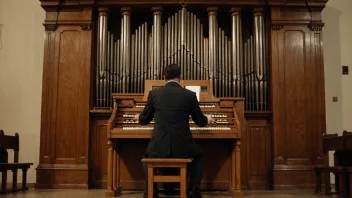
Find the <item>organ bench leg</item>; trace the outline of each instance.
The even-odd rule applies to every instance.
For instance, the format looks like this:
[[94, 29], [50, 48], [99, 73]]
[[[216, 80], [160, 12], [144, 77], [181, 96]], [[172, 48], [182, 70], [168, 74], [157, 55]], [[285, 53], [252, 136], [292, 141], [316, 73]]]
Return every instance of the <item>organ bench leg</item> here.
[[231, 185], [229, 190], [232, 195], [232, 197], [242, 197], [243, 195], [243, 193], [241, 189], [241, 178], [240, 159], [240, 140], [236, 140], [233, 147], [231, 157]]
[[116, 141], [108, 140], [109, 149], [108, 150], [108, 173], [107, 184], [107, 188], [105, 191], [105, 197], [114, 197], [120, 195], [121, 190], [120, 185], [119, 169], [119, 165], [120, 159], [117, 147], [117, 143]]

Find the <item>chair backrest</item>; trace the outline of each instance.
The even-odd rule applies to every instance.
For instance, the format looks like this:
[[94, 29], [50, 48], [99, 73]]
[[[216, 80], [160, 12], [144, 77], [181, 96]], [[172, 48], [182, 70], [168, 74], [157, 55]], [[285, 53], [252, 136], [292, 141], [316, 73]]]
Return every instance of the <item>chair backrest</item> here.
[[0, 149], [2, 150], [0, 153], [0, 155], [3, 155], [0, 157], [2, 160], [0, 161], [4, 161], [4, 155], [7, 155], [4, 153], [4, 149], [6, 152], [6, 149], [10, 149], [14, 150], [14, 163], [18, 163], [19, 144], [19, 136], [16, 132], [14, 136], [5, 135], [3, 130], [0, 130]]
[[352, 149], [352, 132], [343, 131], [343, 144], [345, 149]]
[[342, 137], [339, 137], [337, 133], [335, 134], [324, 134], [323, 137], [323, 152], [325, 152], [330, 151], [343, 149], [343, 144]]

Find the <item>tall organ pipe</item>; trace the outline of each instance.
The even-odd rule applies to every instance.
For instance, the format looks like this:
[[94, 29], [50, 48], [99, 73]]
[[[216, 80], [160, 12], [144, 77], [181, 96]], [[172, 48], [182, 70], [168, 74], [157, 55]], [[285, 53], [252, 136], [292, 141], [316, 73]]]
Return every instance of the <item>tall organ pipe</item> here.
[[160, 78], [161, 70], [161, 48], [162, 44], [161, 39], [161, 21], [162, 13], [163, 9], [160, 7], [154, 7], [152, 8], [153, 16], [153, 23], [154, 21], [153, 28], [153, 62], [154, 74], [152, 74], [154, 77], [154, 79], [158, 79]]
[[216, 31], [217, 33], [217, 11], [218, 11], [217, 7], [210, 7], [206, 10], [208, 11], [209, 29], [209, 77], [213, 84], [214, 92], [214, 93], [217, 97], [217, 85], [216, 79], [217, 59], [217, 49], [218, 41]]
[[122, 60], [123, 58], [123, 65], [122, 69], [123, 73], [122, 82], [122, 92], [125, 93], [129, 92], [130, 71], [131, 51], [131, 46], [130, 48], [131, 42], [131, 35], [130, 31], [131, 25], [131, 8], [127, 7], [122, 7], [121, 10], [122, 17], [123, 23], [123, 47], [124, 47]]
[[232, 8], [231, 11], [232, 33], [232, 58], [233, 90], [233, 95], [239, 97], [243, 96], [243, 70], [242, 59], [243, 61], [242, 52], [242, 37], [241, 16], [241, 9], [239, 8]]
[[263, 9], [259, 8], [258, 9], [254, 9], [253, 16], [254, 14], [254, 31], [255, 63], [255, 67], [256, 75], [255, 86], [256, 110], [263, 110], [263, 102], [264, 104], [266, 99], [264, 96], [264, 92], [266, 92], [266, 90], [264, 90], [265, 85], [264, 78], [264, 69], [265, 71], [264, 64], [265, 64], [264, 59], [264, 49], [265, 45], [264, 40], [265, 42], [264, 33], [264, 14]]
[[108, 43], [107, 36], [108, 32], [107, 29], [108, 9], [106, 8], [100, 8], [98, 9], [99, 13], [98, 40], [98, 56], [97, 58], [99, 62], [98, 61], [97, 72], [97, 77], [96, 81], [97, 85], [97, 102], [99, 106], [103, 107], [107, 107], [107, 100], [106, 96], [107, 88], [106, 76], [107, 58], [107, 51], [106, 53], [107, 45], [107, 41]]

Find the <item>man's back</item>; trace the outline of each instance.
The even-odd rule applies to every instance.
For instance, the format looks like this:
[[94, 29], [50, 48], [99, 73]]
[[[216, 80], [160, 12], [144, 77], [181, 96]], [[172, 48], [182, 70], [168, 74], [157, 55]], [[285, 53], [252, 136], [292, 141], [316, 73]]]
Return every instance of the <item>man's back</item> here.
[[[195, 155], [199, 155], [202, 152], [200, 148], [194, 144], [190, 130], [189, 123], [189, 115], [191, 115], [195, 123], [200, 126], [205, 126], [208, 121], [201, 111], [195, 93], [183, 88], [176, 82], [168, 82], [165, 86], [156, 90], [150, 91], [148, 100], [151, 100], [154, 120], [155, 124], [154, 125], [153, 136], [146, 153], [151, 156], [160, 157], [174, 156], [177, 157], [191, 157]], [[145, 117], [148, 122], [150, 117], [151, 112]], [[145, 107], [148, 108], [148, 103]], [[143, 114], [142, 117], [142, 124], [143, 122]]]
[[[162, 158], [166, 157], [187, 158], [191, 157], [193, 160], [191, 164], [189, 164], [190, 176], [190, 183], [187, 197], [192, 198], [201, 198], [199, 188], [204, 168], [203, 152], [201, 148], [193, 141], [189, 126], [189, 115], [191, 115], [193, 120], [197, 125], [202, 127], [209, 123], [213, 123], [216, 121], [211, 116], [205, 117], [201, 110], [195, 93], [181, 87], [178, 82], [182, 79], [180, 65], [172, 64], [165, 67], [164, 74], [164, 79], [168, 81], [165, 86], [157, 90], [149, 91], [148, 100], [142, 113], [135, 116], [134, 119], [138, 119], [140, 124], [145, 125], [149, 124], [154, 119], [155, 123], [152, 137], [149, 143], [146, 151], [144, 157], [149, 158]], [[148, 167], [146, 163], [143, 163], [143, 168], [145, 175], [145, 181], [146, 189], [148, 189]], [[158, 198], [157, 191], [153, 196], [154, 198]], [[147, 197], [147, 192], [145, 192], [144, 197]], [[155, 184], [154, 189], [158, 187]]]

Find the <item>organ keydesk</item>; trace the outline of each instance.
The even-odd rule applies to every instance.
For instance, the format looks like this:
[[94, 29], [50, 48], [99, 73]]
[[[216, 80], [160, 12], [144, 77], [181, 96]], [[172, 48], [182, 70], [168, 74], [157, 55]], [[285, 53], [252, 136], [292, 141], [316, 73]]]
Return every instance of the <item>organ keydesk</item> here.
[[[224, 187], [228, 189], [234, 196], [242, 196], [241, 185], [240, 152], [241, 124], [239, 120], [244, 117], [243, 112], [244, 103], [244, 98], [217, 98], [213, 96], [211, 81], [205, 80], [184, 80], [180, 83], [182, 87], [191, 86], [200, 86], [199, 103], [204, 114], [209, 114], [217, 118], [217, 123], [203, 127], [199, 127], [190, 120], [190, 128], [192, 132], [193, 138], [197, 139], [224, 140], [229, 140], [231, 152], [228, 152], [229, 163], [228, 180]], [[107, 131], [108, 144], [110, 147], [108, 150], [108, 176], [107, 187], [105, 195], [107, 197], [118, 195], [124, 186], [121, 185], [120, 174], [120, 162], [124, 160], [120, 155], [123, 150], [119, 149], [119, 144], [128, 139], [150, 139], [153, 128], [153, 122], [146, 126], [141, 126], [132, 119], [135, 114], [142, 112], [149, 91], [165, 85], [165, 81], [159, 80], [147, 80], [145, 83], [145, 90], [144, 94], [113, 94], [114, 106], [112, 114], [108, 122]], [[202, 184], [202, 188], [208, 189], [219, 188], [219, 186], [209, 185], [207, 186]], [[207, 171], [214, 171], [216, 176], [216, 170], [206, 168], [205, 179], [207, 179]], [[217, 159], [216, 155], [207, 157]], [[220, 164], [217, 166], [224, 166], [224, 164]], [[136, 159], [142, 156], [135, 156]], [[220, 159], [218, 163], [223, 163]]]

